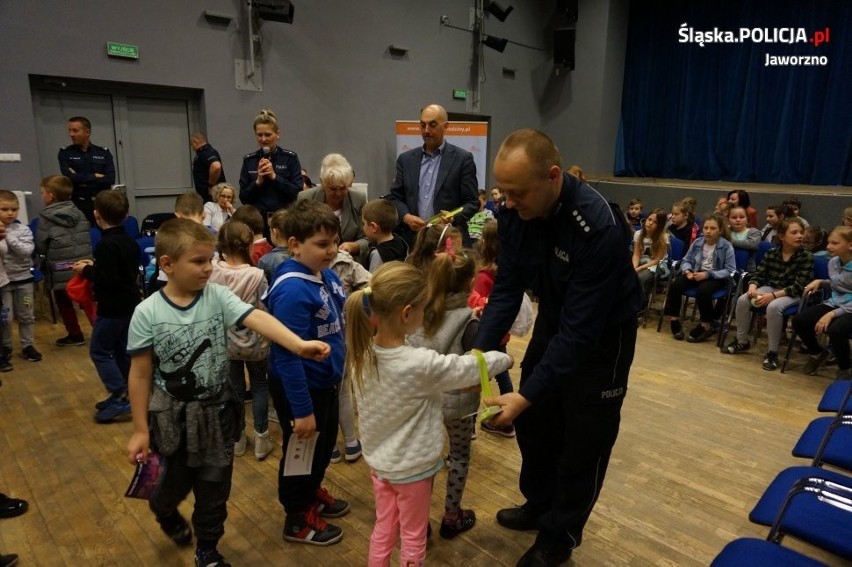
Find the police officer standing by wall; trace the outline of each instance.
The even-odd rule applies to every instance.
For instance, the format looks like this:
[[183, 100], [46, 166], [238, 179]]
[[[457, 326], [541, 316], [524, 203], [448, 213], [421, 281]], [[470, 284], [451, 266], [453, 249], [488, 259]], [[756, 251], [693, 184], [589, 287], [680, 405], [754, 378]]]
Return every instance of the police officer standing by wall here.
[[280, 136], [277, 119], [274, 113], [268, 110], [261, 110], [254, 122], [254, 131], [260, 149], [244, 156], [240, 179], [240, 201], [244, 204], [251, 204], [260, 210], [266, 226], [268, 226], [268, 215], [293, 203], [303, 187], [300, 162], [296, 153], [276, 146]]
[[197, 193], [201, 196], [205, 203], [213, 200], [209, 190], [219, 183], [226, 181], [221, 158], [217, 150], [210, 145], [205, 134], [201, 132], [196, 132], [191, 135], [190, 142], [191, 148], [197, 152], [193, 161], [192, 168], [193, 182]]
[[115, 169], [112, 155], [108, 149], [90, 143], [91, 122], [83, 116], [75, 116], [68, 119], [67, 130], [72, 144], [59, 150], [58, 157], [61, 173], [71, 180], [73, 186], [72, 201], [85, 215], [91, 226], [97, 226], [94, 217], [94, 198], [100, 191], [111, 188], [115, 181]]
[[640, 287], [632, 266], [628, 245], [631, 235], [623, 214], [590, 186], [563, 172], [557, 148], [546, 134], [535, 130], [520, 130], [510, 135], [501, 146], [494, 163], [494, 178], [507, 200], [497, 219], [500, 238], [499, 271], [474, 344], [482, 350], [495, 349], [515, 318], [525, 289], [530, 287], [539, 298], [538, 317], [522, 364], [520, 390], [486, 401], [503, 409], [494, 419], [495, 425], [515, 424], [522, 460], [519, 485], [527, 501], [522, 507], [500, 510], [497, 523], [514, 530], [540, 530], [533, 546], [521, 557], [517, 566], [547, 566], [563, 564], [581, 542], [583, 528], [598, 497], [619, 427], [620, 413], [636, 342], [636, 317], [642, 302]]

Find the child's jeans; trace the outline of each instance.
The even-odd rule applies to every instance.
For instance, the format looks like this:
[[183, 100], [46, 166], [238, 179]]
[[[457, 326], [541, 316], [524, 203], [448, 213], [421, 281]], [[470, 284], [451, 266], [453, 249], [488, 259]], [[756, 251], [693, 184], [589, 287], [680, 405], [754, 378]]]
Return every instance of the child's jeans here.
[[267, 360], [254, 361], [229, 360], [230, 379], [241, 399], [246, 391], [245, 375], [244, 366], [248, 369], [249, 378], [252, 394], [252, 409], [254, 429], [257, 433], [265, 433], [268, 429], [268, 411], [269, 389], [267, 375]]
[[34, 285], [32, 281], [24, 282], [11, 282], [2, 288], [3, 297], [2, 301], [4, 313], [2, 320], [2, 346], [11, 349], [12, 345], [12, 317], [18, 321], [19, 337], [22, 349], [32, 345], [34, 333]]
[[127, 353], [127, 346], [128, 332], [131, 316], [121, 318], [112, 318], [100, 317], [96, 319], [93, 328], [90, 343], [90, 357], [106, 390], [112, 394], [122, 394], [127, 391], [127, 386], [130, 364], [130, 358]]
[[391, 554], [396, 544], [398, 533], [401, 537], [400, 566], [421, 566], [425, 560], [431, 492], [433, 478], [428, 478], [410, 483], [396, 484], [383, 480], [372, 474], [376, 513], [376, 522], [370, 540], [368, 567], [387, 567], [390, 563]]

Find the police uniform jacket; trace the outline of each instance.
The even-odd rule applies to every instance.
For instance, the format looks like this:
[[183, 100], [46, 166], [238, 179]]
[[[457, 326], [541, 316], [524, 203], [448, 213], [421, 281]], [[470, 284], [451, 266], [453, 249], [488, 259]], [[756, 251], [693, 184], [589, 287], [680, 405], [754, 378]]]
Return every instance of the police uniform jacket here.
[[250, 204], [265, 212], [273, 212], [279, 209], [287, 207], [295, 201], [299, 193], [303, 188], [300, 162], [295, 152], [277, 147], [268, 155], [276, 174], [276, 178], [272, 181], [267, 177], [259, 187], [256, 183], [259, 161], [264, 157], [261, 149], [244, 156], [240, 179], [240, 201], [244, 204]]
[[522, 367], [535, 368], [518, 390], [532, 404], [566, 389], [574, 395], [598, 399], [607, 394], [622, 398], [627, 384], [611, 386], [611, 378], [595, 375], [596, 359], [600, 358], [599, 344], [624, 324], [634, 322], [642, 303], [640, 286], [631, 261], [630, 243], [632, 232], [618, 206], [609, 202], [593, 188], [570, 175], [564, 174], [560, 197], [548, 218], [523, 221], [514, 209], [504, 208], [497, 214], [500, 245], [497, 276], [474, 346], [483, 350], [495, 349], [511, 326], [519, 310], [524, 290], [531, 289], [539, 299], [538, 315]]
[[[219, 154], [210, 144], [205, 144], [196, 151], [196, 156], [193, 161], [192, 168], [194, 186], [199, 195], [206, 201], [211, 201], [209, 179], [210, 166], [216, 162], [223, 163]], [[223, 167], [221, 168], [217, 183], [222, 183], [226, 181]]]
[[[61, 173], [70, 179], [74, 188], [73, 193], [74, 197], [93, 197], [102, 190], [111, 188], [115, 181], [115, 169], [112, 155], [107, 148], [90, 144], [87, 151], [83, 151], [79, 145], [74, 144], [59, 150], [58, 157]], [[94, 174], [103, 174], [103, 178], [96, 178]], [[72, 168], [75, 173], [70, 173]]]

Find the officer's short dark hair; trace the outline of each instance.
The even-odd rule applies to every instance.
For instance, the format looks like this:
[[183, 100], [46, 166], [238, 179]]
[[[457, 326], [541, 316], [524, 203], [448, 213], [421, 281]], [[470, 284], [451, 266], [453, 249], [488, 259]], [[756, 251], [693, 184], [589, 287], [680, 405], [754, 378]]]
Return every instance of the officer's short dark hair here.
[[340, 220], [326, 203], [306, 199], [298, 201], [290, 207], [283, 221], [283, 233], [299, 242], [303, 242], [320, 232], [325, 232], [337, 235], [340, 230]]
[[123, 192], [114, 190], [105, 190], [99, 192], [94, 199], [94, 208], [105, 222], [112, 226], [117, 226], [121, 224], [127, 216], [129, 209], [129, 203], [127, 197]]
[[543, 175], [547, 175], [549, 168], [555, 165], [562, 169], [560, 155], [558, 149], [550, 137], [542, 131], [531, 129], [521, 129], [512, 133], [503, 141], [497, 155], [497, 159], [506, 159], [511, 152], [522, 148], [529, 159], [531, 166]]
[[69, 123], [73, 122], [77, 122], [81, 123], [86, 130], [91, 130], [91, 124], [89, 120], [85, 117], [81, 116], [74, 116], [68, 119]]

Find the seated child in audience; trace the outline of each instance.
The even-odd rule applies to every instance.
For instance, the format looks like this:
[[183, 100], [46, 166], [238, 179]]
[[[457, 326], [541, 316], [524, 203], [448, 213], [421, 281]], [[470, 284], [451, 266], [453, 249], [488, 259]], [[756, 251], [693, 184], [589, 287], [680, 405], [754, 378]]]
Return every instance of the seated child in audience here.
[[826, 248], [827, 240], [827, 235], [825, 231], [819, 227], [814, 225], [805, 227], [802, 245], [804, 249], [812, 253], [813, 257], [828, 257], [829, 254]]
[[671, 235], [677, 238], [683, 242], [685, 248], [689, 247], [693, 241], [693, 226], [695, 223], [694, 216], [689, 207], [681, 201], [677, 201], [672, 207], [669, 226], [667, 228]]
[[369, 260], [368, 267], [370, 272], [374, 273], [383, 263], [393, 261], [404, 261], [408, 254], [408, 246], [404, 239], [392, 232], [393, 228], [398, 224], [398, 213], [393, 204], [384, 199], [376, 199], [366, 203], [361, 212], [364, 235], [370, 242]]
[[784, 206], [779, 205], [768, 207], [766, 211], [766, 224], [762, 230], [762, 241], [771, 242], [776, 245], [780, 242], [777, 237], [777, 227], [779, 223], [787, 218], [788, 208]]
[[487, 195], [484, 189], [479, 189], [479, 211], [472, 216], [468, 222], [468, 231], [472, 240], [477, 240], [481, 237], [482, 227], [487, 220], [495, 218], [492, 212], [486, 208], [487, 201]]
[[269, 223], [270, 234], [270, 238], [275, 247], [260, 258], [257, 263], [257, 267], [263, 270], [268, 283], [273, 283], [275, 273], [279, 265], [291, 257], [287, 243], [287, 236], [283, 233], [284, 221], [287, 209], [280, 209], [271, 215]]
[[485, 207], [493, 213], [496, 214], [502, 208], [503, 204], [503, 196], [502, 192], [500, 188], [495, 186], [490, 189], [490, 198]]
[[801, 222], [804, 228], [807, 229], [809, 225], [808, 221], [804, 219], [801, 215], [801, 211], [802, 205], [800, 200], [796, 198], [788, 198], [782, 202], [782, 205], [788, 207], [790, 211], [790, 217], [794, 217], [798, 218]]
[[[69, 178], [59, 175], [52, 175], [41, 180], [40, 191], [45, 208], [39, 213], [39, 223], [35, 238], [35, 251], [44, 257], [44, 270], [47, 282], [53, 292], [56, 304], [68, 335], [55, 341], [57, 346], [78, 346], [86, 344], [79, 324], [75, 308], [65, 290], [66, 283], [75, 275], [71, 268], [76, 261], [92, 257], [90, 226], [85, 216], [71, 201], [73, 187]], [[94, 322], [96, 316], [94, 304], [83, 304], [89, 322]], [[137, 251], [134, 259], [139, 259]]]
[[94, 199], [94, 217], [102, 232], [102, 237], [94, 251], [94, 260], [83, 259], [74, 264], [73, 270], [92, 282], [93, 295], [97, 306], [97, 317], [94, 323], [90, 344], [90, 356], [108, 396], [96, 405], [95, 422], [106, 423], [129, 416], [131, 410], [127, 393], [130, 358], [127, 354], [127, 338], [130, 321], [136, 306], [140, 301], [140, 292], [138, 284], [139, 249], [134, 239], [126, 232], [123, 223], [129, 211], [129, 205], [126, 195], [119, 191], [100, 191]]
[[684, 334], [680, 318], [683, 291], [696, 287], [696, 302], [700, 317], [700, 323], [689, 332], [688, 342], [704, 342], [716, 332], [715, 315], [712, 295], [719, 290], [725, 288], [736, 269], [733, 247], [725, 237], [727, 227], [723, 218], [711, 213], [703, 221], [703, 236], [694, 241], [679, 266], [680, 274], [671, 282], [665, 305], [665, 314], [671, 317], [671, 332], [676, 340], [684, 340]]
[[628, 203], [626, 217], [629, 224], [630, 224], [634, 231], [638, 231], [641, 227], [643, 221], [642, 217], [643, 203], [641, 199], [631, 199]]
[[0, 189], [0, 221], [6, 230], [5, 242], [8, 246], [8, 252], [3, 258], [2, 262], [10, 283], [2, 287], [2, 303], [5, 313], [0, 319], [2, 323], [2, 351], [0, 357], [10, 357], [12, 350], [12, 319], [18, 319], [18, 331], [23, 357], [30, 362], [40, 361], [42, 356], [33, 345], [35, 321], [33, 296], [34, 292], [34, 281], [32, 272], [33, 264], [34, 241], [32, 232], [28, 226], [17, 221], [20, 204], [14, 192]]
[[[252, 407], [255, 457], [259, 461], [264, 459], [272, 452], [274, 445], [268, 426], [268, 409], [269, 403], [267, 372], [268, 340], [256, 332], [246, 328], [230, 327], [227, 331], [227, 351], [229, 363], [229, 377], [240, 399], [245, 399], [246, 385], [245, 376], [247, 370], [252, 394]], [[219, 260], [214, 261], [209, 283], [217, 283], [226, 287], [244, 302], [257, 308], [265, 310], [261, 298], [269, 286], [262, 270], [251, 265], [251, 258], [254, 236], [250, 228], [240, 221], [230, 220], [221, 226], [218, 235]], [[244, 421], [239, 428], [239, 436], [234, 446], [234, 456], [241, 456], [245, 453], [247, 441]]]
[[[427, 296], [424, 312], [423, 327], [408, 336], [409, 346], [427, 348], [444, 355], [452, 354], [461, 355], [471, 350], [479, 322], [468, 305], [468, 298], [472, 290], [472, 284], [476, 271], [476, 262], [468, 256], [455, 254], [451, 247], [445, 252], [439, 252], [429, 265], [427, 273]], [[480, 405], [480, 387], [444, 391], [443, 418], [449, 441], [445, 504], [440, 530], [441, 538], [450, 539], [472, 528], [476, 521], [473, 509], [461, 509], [461, 501], [469, 469], [471, 450], [471, 437], [475, 431], [475, 415]]]
[[[8, 247], [6, 241], [7, 232], [6, 227], [3, 223], [0, 223], [0, 288], [9, 285], [9, 280], [2, 262], [8, 252]], [[0, 352], [0, 372], [9, 372], [14, 369], [10, 361], [11, 353]], [[4, 309], [2, 302], [2, 294], [0, 294], [0, 310]], [[1, 386], [3, 381], [0, 381]]]
[[755, 267], [755, 254], [760, 244], [762, 235], [759, 229], [747, 226], [747, 215], [745, 209], [739, 206], [734, 206], [729, 209], [728, 217], [728, 222], [731, 235], [731, 243], [735, 249], [743, 249], [749, 251], [749, 257], [746, 269], [751, 272]]
[[730, 208], [730, 204], [725, 196], [723, 196], [718, 198], [717, 202], [714, 209], [714, 213], [726, 218], [728, 217], [728, 213]]
[[[441, 429], [443, 392], [479, 386], [479, 364], [475, 356], [455, 354], [443, 355], [431, 350], [409, 346], [405, 338], [423, 325], [427, 291], [440, 284], [432, 278], [448, 270], [433, 271], [424, 287], [424, 272], [410, 264], [390, 261], [376, 272], [369, 288], [354, 292], [346, 302], [346, 365], [352, 373], [365, 458], [371, 470], [375, 498], [376, 522], [370, 540], [368, 565], [388, 565], [397, 540], [401, 535], [400, 560], [401, 565], [422, 565], [426, 556], [427, 533], [433, 478], [443, 467], [444, 438]], [[509, 369], [513, 361], [508, 354], [487, 351], [483, 355], [489, 376]], [[472, 525], [473, 517], [462, 512], [457, 516], [442, 523], [442, 534], [449, 538]], [[443, 264], [450, 264], [452, 259], [444, 255]], [[466, 322], [467, 316], [457, 318]]]
[[829, 355], [829, 350], [821, 347], [816, 336], [824, 333], [828, 336], [830, 348], [835, 353], [838, 365], [837, 380], [851, 380], [849, 337], [852, 330], [852, 226], [837, 226], [829, 235], [827, 249], [832, 257], [828, 264], [829, 280], [815, 279], [804, 288], [805, 293], [817, 291], [821, 288], [830, 288], [830, 298], [820, 304], [806, 308], [793, 318], [793, 327], [811, 355], [802, 372], [808, 375], [814, 375]]
[[[499, 239], [496, 220], [485, 223], [482, 238], [478, 243], [476, 249], [479, 256], [479, 269], [473, 281], [473, 289], [468, 299], [468, 305], [476, 314], [484, 309], [492, 292], [496, 275], [499, 250]], [[515, 437], [514, 425], [502, 426], [495, 425], [490, 421], [484, 421], [481, 425], [482, 430], [508, 437]], [[513, 386], [508, 372], [502, 372], [495, 377], [501, 395], [513, 391]], [[504, 353], [511, 336], [507, 333], [503, 338], [498, 350]]]
[[423, 270], [427, 270], [429, 265], [437, 252], [446, 251], [447, 239], [450, 239], [450, 246], [457, 255], [463, 252], [463, 248], [461, 232], [451, 225], [433, 225], [421, 228], [417, 235], [413, 249], [405, 261], [414, 265]]
[[748, 227], [755, 227], [759, 226], [759, 223], [757, 211], [751, 206], [750, 197], [746, 191], [741, 189], [728, 191], [728, 200], [731, 206], [741, 206], [746, 210], [747, 220]]
[[[189, 545], [194, 532], [177, 508], [191, 490], [194, 494], [193, 525], [197, 542], [195, 565], [227, 566], [216, 547], [223, 534], [233, 467], [233, 444], [238, 438], [244, 403], [238, 398], [228, 378], [226, 329], [238, 325], [251, 329], [299, 355], [319, 360], [329, 355], [328, 345], [317, 341], [304, 341], [268, 314], [243, 302], [225, 287], [207, 283], [203, 276], [211, 274], [216, 238], [204, 225], [183, 219], [173, 219], [163, 223], [156, 236], [156, 254], [169, 279], [162, 291], [148, 298], [137, 307], [131, 320], [128, 342], [131, 364], [129, 385], [134, 431], [126, 447], [130, 463], [147, 461], [150, 449], [157, 451], [166, 464], [166, 472], [158, 490], [148, 503], [164, 533], [178, 545]], [[197, 424], [201, 420], [207, 425], [205, 434], [199, 427], [187, 427], [188, 422]]]
[[804, 288], [813, 276], [813, 259], [812, 254], [802, 248], [803, 225], [796, 218], [783, 221], [778, 225], [779, 245], [768, 250], [752, 275], [749, 283], [748, 290], [737, 299], [736, 308], [737, 337], [724, 348], [723, 353], [734, 354], [750, 349], [748, 337], [753, 307], [760, 309], [765, 308], [768, 339], [768, 351], [763, 362], [763, 369], [774, 372], [778, 367], [778, 349], [783, 331], [784, 309], [799, 301]]
[[320, 339], [331, 347], [331, 357], [319, 363], [303, 361], [288, 351], [273, 345], [269, 358], [270, 391], [283, 433], [282, 455], [286, 455], [294, 433], [301, 438], [308, 438], [319, 432], [310, 474], [283, 477], [285, 459], [281, 460], [278, 473], [278, 498], [285, 511], [284, 540], [322, 546], [338, 543], [344, 535], [339, 527], [325, 522], [321, 517], [338, 518], [349, 512], [349, 505], [346, 501], [334, 498], [321, 486], [336, 442], [338, 427], [338, 390], [344, 374], [343, 308], [345, 292], [339, 279], [329, 268], [336, 253], [339, 240], [340, 220], [327, 204], [311, 200], [297, 200], [287, 211], [282, 232], [288, 236], [288, 246], [291, 257], [278, 268], [275, 278], [263, 300], [270, 312], [279, 320], [306, 339]]
[[243, 205], [233, 213], [232, 219], [238, 220], [246, 224], [252, 231], [254, 235], [254, 245], [251, 259], [252, 263], [256, 265], [261, 257], [269, 252], [273, 250], [273, 245], [268, 242], [264, 235], [264, 220], [260, 211], [255, 207], [251, 205]]
[[666, 212], [662, 209], [655, 209], [650, 213], [642, 227], [635, 232], [633, 246], [633, 265], [645, 293], [647, 295], [658, 271], [665, 274], [668, 268], [666, 261], [668, 246], [668, 234], [665, 229]]

